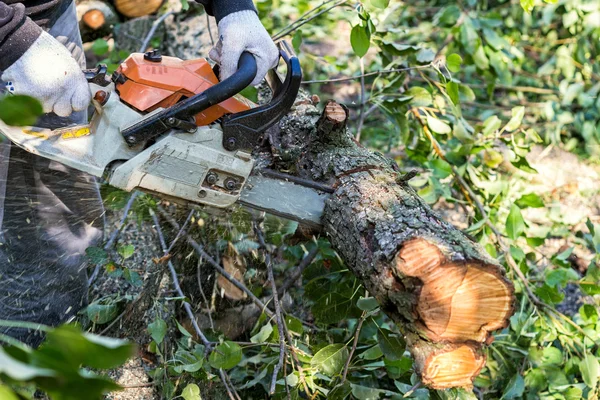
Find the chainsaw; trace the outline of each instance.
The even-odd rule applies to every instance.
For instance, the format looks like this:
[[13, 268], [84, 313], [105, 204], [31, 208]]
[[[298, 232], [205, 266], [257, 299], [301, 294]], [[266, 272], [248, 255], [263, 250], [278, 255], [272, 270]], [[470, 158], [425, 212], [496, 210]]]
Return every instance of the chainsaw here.
[[129, 192], [138, 190], [151, 193], [180, 202], [222, 209], [237, 203], [315, 227], [319, 227], [325, 201], [331, 192], [330, 187], [275, 171], [258, 169], [252, 156], [252, 150], [259, 142], [263, 133], [289, 112], [297, 96], [303, 75], [299, 62], [287, 42], [279, 42], [280, 56], [288, 68], [284, 79], [273, 69], [266, 78], [273, 93], [272, 100], [267, 104], [258, 106], [238, 94], [252, 82], [257, 72], [256, 59], [248, 52], [241, 56], [237, 72], [229, 78], [219, 82], [217, 67], [212, 68], [206, 59], [186, 60], [163, 56], [157, 51], [131, 54], [110, 77], [103, 65], [85, 72], [92, 93], [94, 110], [88, 123], [53, 130], [37, 127], [13, 127], [0, 122], [0, 132], [16, 145], [31, 153], [53, 160], [103, 179], [110, 185]]

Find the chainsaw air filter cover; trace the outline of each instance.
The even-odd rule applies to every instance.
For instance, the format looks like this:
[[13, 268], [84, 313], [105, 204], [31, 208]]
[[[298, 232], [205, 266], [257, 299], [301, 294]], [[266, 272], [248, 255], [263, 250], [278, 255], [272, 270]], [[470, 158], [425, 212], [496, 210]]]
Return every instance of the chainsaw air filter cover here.
[[[219, 81], [209, 63], [204, 59], [184, 61], [178, 58], [162, 56], [157, 53], [148, 54], [135, 53], [125, 60], [113, 76], [121, 101], [141, 112], [151, 112], [159, 108], [170, 108], [181, 100], [203, 92], [212, 86], [216, 85]], [[207, 109], [195, 116], [197, 126], [208, 125], [227, 114], [234, 114], [249, 110], [255, 106], [252, 102], [239, 95]]]

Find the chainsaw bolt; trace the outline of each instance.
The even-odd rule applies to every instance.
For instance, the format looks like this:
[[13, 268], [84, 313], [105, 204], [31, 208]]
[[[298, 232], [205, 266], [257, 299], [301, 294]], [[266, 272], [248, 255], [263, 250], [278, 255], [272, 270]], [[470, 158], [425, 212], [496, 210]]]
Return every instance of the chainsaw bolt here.
[[170, 125], [174, 125], [176, 121], [175, 118], [171, 117], [167, 119], [167, 123]]
[[233, 137], [231, 137], [227, 139], [227, 149], [230, 150], [231, 150], [235, 149], [236, 143], [236, 139]]
[[212, 185], [216, 184], [218, 180], [218, 176], [216, 173], [212, 172], [211, 172], [207, 175], [206, 180], [206, 182], [211, 185]]
[[96, 92], [94, 96], [94, 100], [98, 102], [101, 105], [107, 104], [106, 103], [109, 97], [109, 95], [106, 91], [100, 90]]
[[236, 180], [232, 178], [229, 178], [225, 180], [224, 185], [226, 189], [230, 191], [234, 191], [238, 186], [238, 184]]
[[204, 198], [207, 197], [208, 194], [206, 190], [200, 190], [198, 193], [198, 197], [200, 198]]
[[128, 137], [127, 136], [126, 141], [130, 144], [135, 144], [136, 142], [136, 138], [132, 136]]

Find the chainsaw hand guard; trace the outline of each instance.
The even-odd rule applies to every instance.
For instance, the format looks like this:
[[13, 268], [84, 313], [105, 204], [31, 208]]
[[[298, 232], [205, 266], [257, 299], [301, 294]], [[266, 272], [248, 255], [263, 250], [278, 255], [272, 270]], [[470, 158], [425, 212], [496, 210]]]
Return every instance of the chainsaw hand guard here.
[[[231, 77], [209, 88], [203, 92], [178, 103], [171, 107], [156, 113], [122, 130], [122, 134], [128, 146], [132, 147], [145, 142], [174, 128], [182, 129], [191, 132], [195, 131], [195, 126], [192, 121], [195, 115], [238, 94], [250, 84], [256, 75], [257, 70], [256, 61], [250, 53], [244, 52], [240, 59], [238, 71]], [[275, 80], [275, 84], [271, 85], [274, 95], [271, 103], [248, 111], [227, 116], [223, 118], [224, 138], [224, 147], [230, 151], [241, 149], [249, 150], [254, 147], [262, 133], [280, 119], [291, 108], [298, 92], [302, 76], [299, 62], [285, 42], [281, 42], [279, 46], [281, 55], [287, 65], [288, 72], [285, 82]], [[270, 72], [275, 75], [274, 71]]]

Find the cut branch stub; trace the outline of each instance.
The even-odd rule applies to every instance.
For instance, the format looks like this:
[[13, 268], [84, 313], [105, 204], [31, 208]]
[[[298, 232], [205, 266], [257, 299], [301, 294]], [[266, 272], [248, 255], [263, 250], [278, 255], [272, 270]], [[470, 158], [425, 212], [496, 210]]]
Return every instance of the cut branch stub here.
[[486, 341], [490, 333], [505, 326], [513, 310], [512, 285], [501, 275], [497, 269], [477, 262], [448, 262], [436, 246], [423, 239], [414, 239], [405, 243], [396, 257], [397, 270], [402, 276], [418, 278], [423, 284], [420, 292], [416, 309], [420, 321], [428, 331], [428, 337], [437, 341], [472, 341], [482, 342]]

